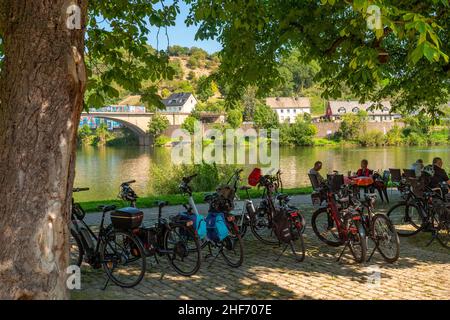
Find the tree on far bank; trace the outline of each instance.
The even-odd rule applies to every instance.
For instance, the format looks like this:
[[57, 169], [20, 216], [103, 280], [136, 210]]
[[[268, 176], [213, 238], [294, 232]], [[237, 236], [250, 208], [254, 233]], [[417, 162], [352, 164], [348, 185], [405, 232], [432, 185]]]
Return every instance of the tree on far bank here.
[[155, 138], [157, 138], [169, 127], [170, 123], [166, 116], [165, 116], [160, 113], [155, 113], [151, 120], [149, 121], [148, 128], [148, 133], [152, 134]]
[[277, 115], [276, 112], [266, 105], [261, 103], [257, 103], [254, 114], [253, 121], [256, 128], [261, 129], [274, 129], [279, 127], [279, 120]]

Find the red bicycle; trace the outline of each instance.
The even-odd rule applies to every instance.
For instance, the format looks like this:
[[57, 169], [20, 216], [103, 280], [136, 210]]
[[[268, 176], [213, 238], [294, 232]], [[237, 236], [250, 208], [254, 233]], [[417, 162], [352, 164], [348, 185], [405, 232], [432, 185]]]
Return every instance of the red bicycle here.
[[361, 218], [360, 212], [351, 206], [351, 186], [344, 185], [344, 180], [343, 175], [330, 175], [327, 182], [321, 185], [317, 192], [321, 194], [321, 199], [325, 200], [327, 205], [314, 212], [312, 216], [312, 227], [314, 232], [320, 240], [329, 245], [334, 247], [345, 246], [338, 259], [340, 260], [347, 247], [349, 248], [356, 262], [361, 263], [366, 262], [367, 248], [366, 233]]

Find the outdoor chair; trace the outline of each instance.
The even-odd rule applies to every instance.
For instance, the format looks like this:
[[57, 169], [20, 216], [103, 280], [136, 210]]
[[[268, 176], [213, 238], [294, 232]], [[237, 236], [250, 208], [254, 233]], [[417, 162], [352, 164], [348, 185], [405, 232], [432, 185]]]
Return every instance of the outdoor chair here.
[[403, 169], [405, 177], [408, 178], [416, 178], [416, 174], [415, 170], [409, 169]]
[[316, 174], [308, 174], [309, 180], [310, 178], [311, 185], [314, 191], [318, 191], [321, 187], [321, 185], [318, 178]]
[[[391, 179], [392, 185], [395, 187], [399, 187], [401, 183], [402, 179], [401, 169], [394, 169], [390, 168], [389, 171]], [[391, 196], [393, 192], [393, 191], [391, 188]]]

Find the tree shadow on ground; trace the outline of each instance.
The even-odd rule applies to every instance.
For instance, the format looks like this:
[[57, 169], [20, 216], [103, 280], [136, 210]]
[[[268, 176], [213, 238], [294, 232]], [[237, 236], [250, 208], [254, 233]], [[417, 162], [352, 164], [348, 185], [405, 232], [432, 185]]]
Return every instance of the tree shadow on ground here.
[[[320, 299], [324, 298], [339, 299], [341, 290], [343, 298], [345, 292], [355, 290], [364, 291], [367, 283], [373, 272], [373, 266], [379, 266], [384, 281], [402, 281], [399, 277], [411, 271], [431, 265], [450, 265], [450, 258], [449, 254], [423, 248], [408, 240], [401, 239], [400, 260], [393, 264], [386, 263], [377, 252], [369, 263], [358, 264], [353, 261], [348, 250], [340, 262], [335, 261], [343, 248], [330, 247], [320, 241], [314, 234], [310, 226], [312, 210], [311, 206], [301, 205], [308, 224], [305, 234], [306, 258], [304, 262], [297, 263], [290, 252], [286, 252], [279, 261], [274, 261], [281, 251], [281, 247], [267, 246], [257, 241], [249, 231], [244, 240], [244, 263], [240, 268], [232, 269], [220, 257], [212, 266], [208, 267], [209, 262], [202, 261], [202, 266], [197, 275], [188, 278], [180, 276], [174, 272], [164, 258], [160, 259], [160, 264], [150, 268], [141, 284], [132, 289], [122, 289], [112, 285], [104, 291], [100, 290], [106, 278], [101, 270], [92, 270], [87, 267], [83, 268], [83, 292], [74, 292], [74, 299], [243, 299]], [[148, 262], [153, 260], [149, 257]]]

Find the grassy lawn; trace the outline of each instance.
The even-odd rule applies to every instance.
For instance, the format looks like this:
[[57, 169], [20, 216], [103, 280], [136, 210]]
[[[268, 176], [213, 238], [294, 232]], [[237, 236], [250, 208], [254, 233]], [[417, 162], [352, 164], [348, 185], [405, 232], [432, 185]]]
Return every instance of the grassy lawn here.
[[[187, 196], [179, 194], [175, 194], [173, 195], [158, 195], [146, 197], [142, 197], [138, 199], [137, 203], [137, 207], [142, 208], [151, 208], [156, 207], [156, 201], [168, 201], [170, 205], [181, 205], [187, 203]], [[100, 200], [84, 202], [79, 203], [86, 212], [95, 212], [100, 211], [96, 208], [100, 205], [108, 204], [109, 205], [115, 205], [118, 207], [124, 207], [129, 204], [118, 199], [111, 200]], [[309, 194], [313, 191], [311, 187], [300, 188], [284, 189], [284, 193], [290, 195], [296, 195]], [[193, 196], [196, 203], [199, 204], [204, 203], [204, 196], [207, 192], [196, 192]], [[263, 189], [251, 189], [249, 192], [251, 198], [258, 198], [262, 196]], [[240, 199], [246, 199], [246, 193], [241, 191], [238, 192]]]

